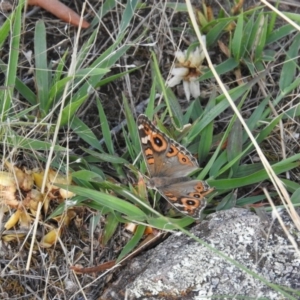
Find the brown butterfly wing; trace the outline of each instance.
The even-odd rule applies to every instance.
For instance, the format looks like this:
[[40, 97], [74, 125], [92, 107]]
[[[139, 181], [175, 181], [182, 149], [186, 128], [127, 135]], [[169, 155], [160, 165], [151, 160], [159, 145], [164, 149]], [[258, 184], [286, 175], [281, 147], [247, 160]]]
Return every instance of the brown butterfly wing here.
[[138, 118], [138, 127], [142, 151], [151, 177], [182, 177], [189, 174], [198, 168], [198, 162], [187, 149], [157, 129], [145, 115], [140, 115]]
[[202, 211], [206, 205], [206, 200], [205, 196], [213, 191], [205, 181], [196, 180], [192, 180], [188, 181], [185, 177], [181, 182], [171, 183], [170, 185], [159, 187], [158, 190], [164, 198], [168, 200], [174, 207], [182, 213], [199, 220]]

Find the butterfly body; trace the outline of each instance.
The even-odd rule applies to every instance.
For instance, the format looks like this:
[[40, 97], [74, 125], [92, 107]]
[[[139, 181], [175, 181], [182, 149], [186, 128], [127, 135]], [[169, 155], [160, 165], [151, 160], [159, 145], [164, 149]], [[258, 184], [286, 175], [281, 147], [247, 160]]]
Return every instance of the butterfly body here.
[[140, 115], [137, 121], [142, 152], [145, 159], [150, 177], [148, 184], [152, 188], [154, 188], [179, 211], [194, 218], [200, 218], [201, 212], [206, 205], [206, 201], [205, 196], [213, 190], [209, 186], [206, 182], [198, 180], [192, 180], [188, 175], [199, 168], [198, 162], [187, 149], [169, 137], [152, 124], [150, 120], [144, 115]]

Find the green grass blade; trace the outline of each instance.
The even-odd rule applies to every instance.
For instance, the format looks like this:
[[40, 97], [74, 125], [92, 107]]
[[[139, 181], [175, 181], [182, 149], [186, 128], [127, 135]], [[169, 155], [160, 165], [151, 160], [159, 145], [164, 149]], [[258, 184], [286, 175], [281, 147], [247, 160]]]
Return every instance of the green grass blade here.
[[119, 222], [114, 213], [109, 213], [106, 218], [104, 228], [104, 232], [101, 238], [101, 246], [106, 246], [108, 241], [109, 241], [116, 231], [117, 227], [118, 229]]
[[[216, 43], [221, 36], [224, 32], [224, 29], [232, 22], [232, 18], [228, 18], [230, 19], [218, 20], [218, 22], [214, 21], [208, 24], [206, 27], [210, 27], [211, 25], [215, 23], [215, 24], [208, 32], [206, 36], [206, 40], [207, 46], [208, 48]], [[203, 30], [205, 31], [205, 27]]]
[[14, 21], [15, 12], [14, 14], [14, 12], [9, 16], [7, 16], [7, 18], [3, 24], [1, 25], [0, 30], [0, 48], [2, 48], [4, 43], [7, 39], [9, 35], [11, 29], [11, 25]]
[[156, 53], [152, 52], [152, 69], [154, 74], [153, 77], [154, 77], [157, 84], [157, 89], [162, 92], [168, 111], [169, 114], [174, 125], [181, 128], [183, 125], [183, 116], [181, 108], [178, 102], [178, 100], [173, 93], [170, 88], [167, 88], [164, 80], [161, 74], [159, 69], [159, 65], [155, 54]]
[[276, 29], [268, 36], [266, 41], [266, 45], [268, 45], [280, 40], [285, 37], [291, 34], [296, 31], [295, 27], [289, 24], [286, 24]]
[[233, 38], [231, 44], [231, 52], [234, 58], [238, 61], [241, 59], [242, 43], [243, 37], [243, 33], [244, 17], [242, 13], [238, 16], [237, 24], [234, 33]]
[[51, 107], [51, 103], [49, 101], [50, 70], [48, 69], [47, 58], [47, 49], [46, 34], [46, 30], [44, 22], [40, 20], [36, 23], [35, 27], [34, 42], [35, 64], [36, 69], [35, 72], [36, 88], [37, 90], [38, 100], [40, 104], [40, 109], [45, 116], [48, 112], [49, 108]]
[[97, 25], [101, 23], [100, 22], [105, 15], [109, 12], [113, 10], [117, 3], [115, 0], [107, 0], [101, 5], [99, 10], [98, 10], [97, 14], [91, 23], [91, 27], [93, 28]]
[[32, 105], [36, 105], [37, 103], [37, 98], [34, 92], [25, 84], [17, 77], [16, 78], [16, 86], [15, 86], [18, 92]]
[[297, 61], [299, 55], [300, 39], [300, 34], [298, 33], [294, 38], [293, 42], [289, 48], [288, 52], [287, 52], [284, 64], [280, 75], [279, 86], [281, 91], [285, 90], [286, 89], [291, 85], [295, 78], [296, 72], [299, 68]]
[[67, 188], [71, 191], [78, 195], [94, 200], [94, 202], [101, 206], [106, 207], [113, 211], [117, 211], [127, 216], [133, 220], [139, 220], [141, 221], [146, 219], [145, 213], [134, 205], [126, 201], [110, 195], [105, 193], [76, 186], [68, 186]]
[[65, 77], [61, 79], [54, 82], [54, 80], [52, 86], [50, 89], [48, 97], [47, 109], [49, 109], [49, 107], [51, 107], [55, 99], [58, 99], [63, 93], [63, 91], [67, 83], [72, 80], [72, 77]]
[[10, 41], [10, 48], [8, 66], [7, 66], [5, 82], [5, 89], [0, 91], [1, 118], [1, 121], [5, 120], [10, 109], [12, 105], [12, 98], [13, 92], [15, 85], [15, 79], [17, 74], [17, 70], [19, 58], [20, 41], [21, 33], [22, 10], [25, 1], [21, 0], [16, 8], [15, 17], [13, 20], [12, 29], [12, 33]]
[[[211, 148], [212, 142], [214, 125], [214, 121], [211, 121], [203, 130], [201, 134], [200, 141], [198, 145], [198, 160], [200, 165], [205, 161], [208, 155]], [[215, 105], [215, 100], [213, 96], [210, 101], [208, 103], [205, 109], [204, 114], [205, 114], [212, 109]]]
[[142, 225], [138, 225], [135, 232], [133, 236], [129, 241], [124, 247], [118, 257], [117, 262], [118, 262], [133, 250], [138, 244], [141, 240], [143, 236], [146, 226]]
[[77, 179], [81, 181], [93, 182], [97, 183], [102, 182], [105, 180], [105, 177], [101, 174], [91, 171], [85, 170], [79, 170], [81, 171], [72, 172], [72, 176], [73, 180]]
[[249, 48], [249, 46], [251, 34], [254, 27], [254, 22], [255, 14], [253, 13], [247, 22], [245, 26], [245, 28], [243, 34], [243, 39], [241, 47], [241, 57], [243, 57], [247, 54], [248, 54], [250, 46]]
[[89, 127], [84, 123], [77, 117], [75, 116], [70, 125], [72, 129], [80, 138], [86, 142], [92, 147], [101, 151], [103, 151], [103, 149], [99, 142], [97, 138]]
[[153, 80], [150, 92], [149, 101], [147, 107], [145, 111], [145, 114], [152, 119], [154, 115], [155, 103], [157, 93], [156, 95], [156, 92], [155, 83]]
[[122, 158], [115, 155], [111, 155], [106, 153], [99, 153], [95, 151], [89, 149], [83, 148], [82, 148], [85, 152], [89, 154], [94, 158], [105, 162], [109, 162], [115, 164], [128, 164], [128, 161]]
[[127, 98], [123, 95], [123, 100], [125, 115], [127, 122], [127, 126], [129, 135], [132, 142], [132, 145], [135, 149], [135, 154], [137, 155], [140, 150], [139, 138], [138, 131], [135, 118], [132, 113], [132, 111], [129, 105]]
[[[32, 150], [43, 151], [50, 151], [50, 147], [54, 146], [50, 143], [46, 142], [42, 140], [38, 140], [29, 138], [25, 138], [16, 134], [11, 131], [9, 135], [9, 136], [6, 137], [6, 145], [9, 147], [16, 147], [19, 149], [24, 149], [32, 151]], [[66, 152], [67, 150], [66, 148], [56, 145], [54, 147], [55, 152], [56, 151], [61, 151]]]
[[75, 114], [80, 107], [85, 101], [88, 97], [90, 95], [86, 95], [80, 99], [73, 101], [69, 104], [63, 109], [61, 118], [60, 125], [61, 127], [65, 125], [69, 124], [74, 117]]
[[[257, 31], [258, 35], [256, 41], [256, 48], [254, 52], [255, 54], [255, 59], [257, 60], [262, 58], [264, 49], [265, 49], [266, 43], [267, 34], [268, 26], [267, 28], [268, 21], [268, 17], [263, 15], [261, 15], [260, 24], [259, 30]], [[262, 68], [258, 69], [258, 71], [266, 70], [265, 69], [264, 65]]]
[[111, 155], [113, 155], [115, 154], [113, 142], [111, 136], [110, 128], [105, 114], [101, 103], [97, 98], [97, 105], [100, 123], [100, 124], [102, 131], [104, 141], [108, 151]]
[[119, 32], [122, 33], [126, 30], [132, 20], [133, 17], [135, 13], [135, 10], [139, 2], [138, 0], [130, 0], [132, 1], [127, 1], [127, 3], [123, 14], [121, 23], [119, 27]]
[[48, 69], [47, 58], [47, 54], [46, 31], [44, 21], [40, 20], [36, 22], [34, 40], [35, 62], [35, 68], [36, 66], [35, 74], [36, 86], [38, 98], [38, 101], [40, 105], [40, 109], [43, 115], [47, 115], [50, 104], [48, 103], [50, 78], [50, 70]]
[[[237, 178], [228, 179], [212, 180], [208, 180], [208, 183], [212, 186], [216, 187], [219, 190], [229, 190], [240, 187], [257, 183], [261, 182], [270, 178], [265, 170], [261, 170], [261, 171], [256, 172], [248, 176]], [[286, 161], [272, 165], [273, 171], [274, 169], [275, 174], [280, 174], [293, 169], [299, 167], [299, 163], [297, 162], [290, 162], [286, 160]], [[300, 155], [298, 155], [298, 160], [300, 157]]]
[[66, 65], [66, 58], [68, 55], [68, 51], [67, 49], [64, 53], [64, 55], [60, 58], [55, 71], [53, 75], [53, 79], [51, 85], [52, 86], [61, 79], [62, 75], [64, 75], [65, 74], [64, 69]]
[[[242, 126], [239, 120], [237, 118], [234, 123], [228, 137], [227, 152], [228, 161], [232, 161], [238, 157], [242, 154], [243, 142], [243, 133]], [[239, 167], [240, 159], [239, 159], [232, 165], [231, 170], [233, 175], [234, 175], [238, 167]]]
[[[35, 93], [26, 85], [17, 77], [15, 79], [15, 87], [20, 94], [31, 104], [33, 105], [37, 104], [36, 97]], [[3, 73], [7, 73], [7, 69], [8, 67], [0, 58], [0, 68]], [[0, 101], [4, 95], [4, 91], [1, 91], [0, 89]]]
[[[239, 62], [233, 58], [229, 58], [223, 62], [215, 67], [216, 70], [219, 75], [225, 74], [229, 72], [234, 70], [239, 64]], [[213, 72], [209, 70], [202, 75], [200, 76], [199, 80], [200, 82], [209, 79], [214, 78]]]

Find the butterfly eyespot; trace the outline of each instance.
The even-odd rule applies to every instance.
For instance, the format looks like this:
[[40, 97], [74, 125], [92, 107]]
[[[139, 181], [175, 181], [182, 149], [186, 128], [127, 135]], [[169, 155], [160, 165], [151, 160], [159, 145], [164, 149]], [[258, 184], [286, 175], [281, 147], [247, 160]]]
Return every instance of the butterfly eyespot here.
[[195, 206], [196, 204], [197, 203], [193, 200], [187, 200], [186, 203], [187, 204], [190, 206]]
[[192, 199], [190, 198], [181, 198], [181, 201], [184, 206], [185, 206], [185, 210], [193, 210], [199, 207], [201, 203], [201, 201]]
[[205, 190], [205, 187], [203, 183], [199, 182], [195, 187], [195, 190], [199, 192], [201, 192]]
[[202, 198], [201, 194], [197, 193], [189, 193], [189, 196], [196, 198], [202, 199], [200, 198]]
[[176, 156], [179, 151], [178, 150], [174, 145], [170, 145], [168, 150], [167, 157], [172, 157]]
[[192, 162], [191, 161], [186, 155], [179, 153], [178, 154], [178, 159], [181, 164], [184, 164], [188, 165], [193, 166]]
[[156, 134], [152, 136], [151, 140], [151, 144], [154, 150], [154, 151], [159, 152], [165, 151], [167, 149], [168, 145], [167, 141], [160, 135]]
[[154, 140], [155, 144], [160, 147], [163, 145], [161, 144], [163, 144], [161, 139], [157, 137], [155, 137]]

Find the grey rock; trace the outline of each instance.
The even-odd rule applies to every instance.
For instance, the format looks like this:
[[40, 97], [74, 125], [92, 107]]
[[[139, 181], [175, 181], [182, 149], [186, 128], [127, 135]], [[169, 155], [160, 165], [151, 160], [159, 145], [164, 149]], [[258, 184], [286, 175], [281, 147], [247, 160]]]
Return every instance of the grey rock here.
[[[260, 280], [242, 270], [192, 238], [180, 233], [175, 233], [157, 247], [134, 259], [118, 276], [119, 280], [108, 289], [101, 299], [125, 299], [129, 300], [138, 299], [192, 299], [196, 300], [211, 299], [249, 299], [288, 299], [284, 295], [265, 284]], [[299, 270], [300, 258], [286, 237], [277, 220], [272, 221], [271, 217], [263, 218], [247, 210], [235, 208], [230, 210], [214, 213], [191, 230], [193, 234], [224, 254], [254, 272], [268, 281], [281, 287], [286, 287], [300, 291], [300, 275]], [[284, 222], [299, 246], [299, 234], [287, 214], [283, 214]], [[300, 299], [299, 295], [293, 294], [296, 299]]]

